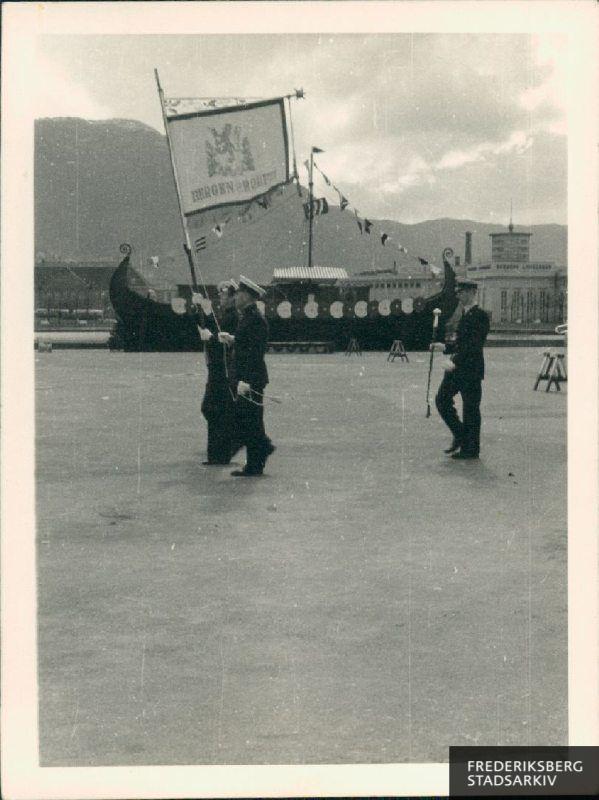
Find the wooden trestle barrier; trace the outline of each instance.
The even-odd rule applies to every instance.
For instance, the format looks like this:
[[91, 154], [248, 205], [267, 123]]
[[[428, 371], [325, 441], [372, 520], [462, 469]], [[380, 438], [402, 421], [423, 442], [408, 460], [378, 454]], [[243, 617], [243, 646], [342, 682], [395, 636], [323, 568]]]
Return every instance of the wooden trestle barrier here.
[[404, 346], [402, 340], [394, 340], [391, 347], [388, 355], [387, 360], [393, 362], [397, 358], [403, 361], [409, 362], [408, 356]]
[[545, 391], [549, 392], [553, 383], [557, 391], [561, 391], [560, 387], [560, 383], [567, 382], [567, 376], [565, 358], [565, 353], [553, 353], [550, 351], [545, 351], [542, 365], [534, 386], [534, 392], [542, 381], [546, 381], [547, 385]]
[[308, 353], [333, 353], [335, 349], [335, 343], [332, 341], [272, 341], [268, 343], [268, 352]]
[[353, 353], [362, 356], [362, 351], [358, 341], [355, 337], [351, 337], [349, 341], [345, 353], [346, 356], [350, 356]]

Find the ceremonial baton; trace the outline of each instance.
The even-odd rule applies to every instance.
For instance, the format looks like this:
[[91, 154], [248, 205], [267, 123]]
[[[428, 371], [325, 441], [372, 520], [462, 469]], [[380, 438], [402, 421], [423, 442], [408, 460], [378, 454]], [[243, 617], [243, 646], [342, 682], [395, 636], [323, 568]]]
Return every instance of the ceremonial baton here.
[[[430, 388], [434, 354], [434, 346], [430, 353], [429, 367], [427, 387], [426, 398], [427, 405], [426, 418], [431, 417], [430, 398]], [[431, 347], [434, 343], [435, 334], [437, 330], [439, 322], [439, 318], [441, 311], [438, 307], [433, 310], [434, 319], [433, 317], [433, 335], [431, 345]]]
[[263, 400], [267, 400], [273, 403], [279, 404], [283, 404], [283, 400], [279, 397], [272, 395], [268, 395], [264, 394], [263, 396]]
[[254, 390], [254, 393], [258, 395], [262, 398], [262, 402], [258, 402], [253, 399], [248, 395], [237, 394], [239, 395], [233, 400], [237, 401], [240, 397], [244, 399], [248, 402], [255, 405], [263, 406], [266, 401], [278, 404], [282, 404], [283, 400], [279, 397], [272, 395], [268, 395]]

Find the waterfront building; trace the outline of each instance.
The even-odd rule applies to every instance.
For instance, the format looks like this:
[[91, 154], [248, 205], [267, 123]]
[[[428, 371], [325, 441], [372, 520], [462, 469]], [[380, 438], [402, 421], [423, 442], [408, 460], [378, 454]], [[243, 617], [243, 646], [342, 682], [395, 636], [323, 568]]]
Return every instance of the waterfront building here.
[[79, 261], [65, 261], [42, 258], [36, 263], [34, 271], [34, 296], [36, 319], [45, 319], [57, 317], [67, 320], [71, 317], [75, 319], [113, 317], [113, 312], [109, 297], [109, 283], [114, 267], [113, 263], [101, 260]]
[[[110, 280], [115, 269], [115, 260], [107, 259], [69, 260], [50, 257], [40, 254], [36, 261], [34, 269], [34, 296], [36, 320], [59, 319], [61, 323], [79, 319], [100, 319], [113, 320], [114, 314], [109, 295]], [[144, 263], [140, 262], [137, 269], [130, 272], [131, 286], [143, 291], [145, 275], [152, 280], [152, 296], [162, 302], [169, 302], [176, 293], [164, 282], [157, 282], [156, 274], [151, 257]]]
[[355, 290], [361, 289], [366, 296], [362, 299], [379, 302], [383, 300], [394, 301], [414, 300], [420, 297], [426, 297], [439, 291], [442, 284], [441, 280], [432, 273], [428, 267], [420, 265], [416, 265], [399, 269], [365, 271], [351, 276], [351, 287]]
[[552, 328], [567, 320], [567, 268], [548, 261], [530, 261], [530, 242], [532, 234], [528, 232], [515, 231], [511, 221], [506, 232], [491, 233], [491, 262], [466, 266], [466, 275], [479, 283], [478, 304], [491, 315], [491, 328], [498, 329], [523, 326], [529, 328]]

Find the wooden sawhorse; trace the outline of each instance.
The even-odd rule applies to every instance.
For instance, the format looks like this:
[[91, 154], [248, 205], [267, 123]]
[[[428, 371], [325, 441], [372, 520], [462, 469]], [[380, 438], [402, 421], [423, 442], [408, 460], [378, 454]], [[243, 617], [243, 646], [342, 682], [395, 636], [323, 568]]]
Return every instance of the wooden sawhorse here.
[[354, 353], [361, 356], [362, 355], [362, 351], [359, 344], [357, 339], [353, 336], [349, 341], [345, 353], [346, 356], [350, 356], [353, 352]]
[[402, 340], [394, 340], [391, 347], [388, 355], [387, 360], [393, 362], [397, 358], [403, 361], [409, 362], [408, 356], [403, 344]]
[[545, 391], [549, 392], [553, 383], [557, 391], [561, 391], [560, 386], [560, 382], [567, 382], [567, 373], [564, 353], [553, 353], [547, 350], [544, 354], [544, 359], [533, 389], [535, 392], [542, 381], [546, 381], [547, 385]]

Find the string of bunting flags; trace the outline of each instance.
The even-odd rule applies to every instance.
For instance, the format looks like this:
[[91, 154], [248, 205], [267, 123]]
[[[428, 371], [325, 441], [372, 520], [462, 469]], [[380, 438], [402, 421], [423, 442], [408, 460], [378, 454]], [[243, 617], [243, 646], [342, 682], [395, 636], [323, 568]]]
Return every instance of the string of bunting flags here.
[[[236, 220], [243, 223], [249, 223], [254, 221], [254, 206], [257, 206], [264, 210], [269, 209], [272, 205], [272, 200], [274, 196], [283, 194], [283, 190], [280, 185], [269, 190], [265, 193], [254, 198], [245, 205], [235, 216]], [[226, 231], [226, 227], [234, 217], [230, 215], [216, 223], [216, 220], [210, 230], [218, 239], [222, 238]], [[194, 240], [194, 247], [196, 254], [205, 249], [208, 243], [206, 236], [202, 236]]]
[[[367, 218], [360, 215], [359, 211], [314, 161], [313, 166], [317, 169], [327, 185], [333, 189], [339, 197], [339, 207], [342, 212], [348, 209], [353, 211], [360, 234], [366, 234], [370, 236], [376, 229], [373, 222]], [[283, 194], [282, 186], [277, 186], [250, 200], [236, 216], [236, 220], [243, 223], [250, 223], [254, 221], [254, 206], [258, 207], [265, 211], [272, 207], [273, 196]], [[437, 276], [442, 273], [442, 269], [424, 258], [410, 253], [406, 247], [392, 238], [387, 232], [381, 230], [376, 232], [382, 246], [394, 245], [398, 251], [415, 260], [422, 266], [427, 267]], [[312, 199], [312, 216], [319, 216], [329, 213], [329, 203], [325, 197]], [[216, 222], [209, 230], [220, 240], [225, 233], [226, 226], [231, 222], [232, 216]], [[205, 249], [208, 244], [206, 236], [201, 236], [194, 241], [194, 247], [196, 254]], [[302, 205], [306, 219], [310, 219], [310, 202], [306, 202]], [[301, 195], [301, 188], [298, 180], [298, 189]], [[304, 164], [308, 169], [308, 160]], [[315, 147], [315, 152], [321, 152]]]
[[[368, 218], [361, 217], [358, 210], [332, 182], [329, 178], [314, 161], [313, 166], [317, 169], [327, 185], [331, 187], [339, 196], [339, 206], [341, 211], [345, 211], [348, 207], [353, 210], [358, 228], [361, 234], [366, 234], [370, 235], [374, 225]], [[381, 245], [385, 246], [389, 243], [394, 244], [400, 252], [418, 261], [420, 265], [428, 267], [434, 274], [440, 275], [442, 271], [440, 268], [423, 258], [409, 253], [406, 247], [395, 241], [385, 231], [380, 231], [379, 236]], [[323, 199], [326, 206], [326, 210], [319, 213], [325, 213], [329, 210], [327, 202], [324, 198], [319, 201], [313, 201], [322, 203]], [[305, 215], [309, 214], [308, 208]]]

